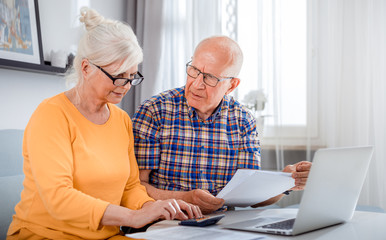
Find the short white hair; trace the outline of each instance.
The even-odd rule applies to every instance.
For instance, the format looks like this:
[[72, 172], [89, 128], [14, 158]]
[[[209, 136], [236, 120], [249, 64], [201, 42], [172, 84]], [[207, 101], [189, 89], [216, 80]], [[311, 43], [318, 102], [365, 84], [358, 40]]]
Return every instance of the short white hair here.
[[80, 20], [85, 25], [86, 31], [80, 40], [78, 45], [78, 49], [74, 59], [71, 71], [67, 77], [67, 81], [76, 84], [83, 80], [83, 76], [81, 72], [81, 64], [83, 59], [87, 59], [92, 63], [99, 66], [104, 66], [112, 63], [118, 60], [122, 60], [122, 65], [112, 74], [116, 74], [124, 72], [135, 65], [137, 65], [143, 61], [143, 52], [133, 31], [128, 24], [114, 20], [106, 19], [96, 11], [83, 6], [80, 11], [81, 15]]

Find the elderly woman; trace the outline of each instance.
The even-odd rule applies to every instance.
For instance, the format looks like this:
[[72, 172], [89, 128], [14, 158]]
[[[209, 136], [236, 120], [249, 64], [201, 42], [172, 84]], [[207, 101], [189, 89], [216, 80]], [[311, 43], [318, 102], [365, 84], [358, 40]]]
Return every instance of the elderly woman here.
[[132, 123], [128, 115], [114, 104], [119, 103], [132, 86], [140, 84], [144, 78], [138, 71], [138, 65], [143, 59], [142, 51], [131, 28], [121, 22], [105, 19], [95, 11], [87, 8], [82, 8], [80, 21], [85, 24], [86, 32], [79, 44], [77, 54], [74, 60], [74, 72], [69, 77], [77, 80], [74, 88], [43, 101], [33, 114], [25, 130], [23, 150], [25, 179], [21, 200], [15, 208], [16, 212], [8, 231], [8, 239], [107, 239], [121, 235], [119, 226], [129, 226], [137, 228], [159, 219], [184, 219], [203, 216], [198, 207], [179, 200], [155, 201], [149, 197], [144, 187], [140, 184], [138, 169], [134, 153]]

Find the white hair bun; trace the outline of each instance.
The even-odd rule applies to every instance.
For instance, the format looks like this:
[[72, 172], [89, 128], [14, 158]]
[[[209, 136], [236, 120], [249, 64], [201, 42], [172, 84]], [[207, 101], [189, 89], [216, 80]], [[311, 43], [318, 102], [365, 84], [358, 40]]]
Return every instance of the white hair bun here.
[[84, 23], [86, 28], [88, 31], [103, 23], [105, 19], [103, 16], [102, 16], [96, 11], [87, 7], [82, 7], [80, 10], [81, 17], [79, 18], [80, 22]]

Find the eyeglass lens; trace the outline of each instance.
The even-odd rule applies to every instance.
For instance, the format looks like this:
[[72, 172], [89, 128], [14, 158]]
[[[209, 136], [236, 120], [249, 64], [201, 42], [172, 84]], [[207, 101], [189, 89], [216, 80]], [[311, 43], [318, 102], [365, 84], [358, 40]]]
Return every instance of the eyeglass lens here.
[[187, 65], [187, 73], [190, 77], [195, 78], [197, 78], [201, 73], [203, 76], [203, 80], [207, 85], [212, 86], [216, 86], [219, 80], [219, 79], [207, 73], [204, 73], [199, 70], [196, 68], [190, 65]]
[[127, 84], [129, 81], [132, 86], [138, 85], [142, 82], [143, 78], [144, 77], [141, 77], [137, 75], [136, 74], [135, 78], [131, 79], [123, 78], [115, 78], [114, 81], [114, 85], [119, 86], [123, 86]]

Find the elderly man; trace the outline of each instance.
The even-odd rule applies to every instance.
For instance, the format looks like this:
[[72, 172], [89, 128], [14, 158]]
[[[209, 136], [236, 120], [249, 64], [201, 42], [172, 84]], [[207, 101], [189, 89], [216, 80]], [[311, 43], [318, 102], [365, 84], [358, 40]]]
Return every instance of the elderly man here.
[[[144, 102], [137, 111], [133, 119], [133, 124], [135, 139], [135, 150], [140, 172], [140, 178], [142, 183], [146, 188], [150, 196], [156, 199], [181, 199], [199, 206], [205, 214], [222, 207], [224, 200], [214, 196], [230, 181], [237, 169], [245, 168], [250, 169], [260, 169], [260, 146], [256, 129], [256, 122], [252, 115], [241, 105], [229, 95], [239, 84], [240, 80], [237, 76], [241, 68], [243, 59], [242, 51], [236, 42], [226, 36], [215, 36], [203, 40], [196, 48], [191, 61], [186, 64], [187, 82], [184, 88], [178, 88], [166, 91]], [[291, 190], [300, 190], [304, 188], [311, 165], [309, 162], [302, 162], [287, 166], [283, 171], [292, 173], [296, 186]], [[281, 194], [262, 203], [256, 203], [255, 207], [267, 205], [277, 202], [284, 194]]]

